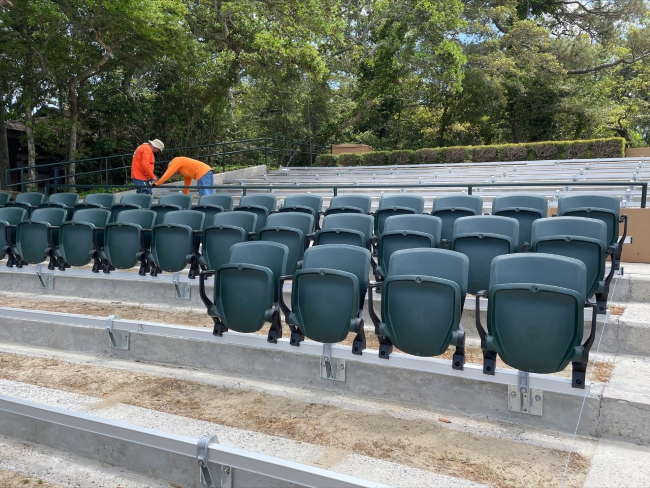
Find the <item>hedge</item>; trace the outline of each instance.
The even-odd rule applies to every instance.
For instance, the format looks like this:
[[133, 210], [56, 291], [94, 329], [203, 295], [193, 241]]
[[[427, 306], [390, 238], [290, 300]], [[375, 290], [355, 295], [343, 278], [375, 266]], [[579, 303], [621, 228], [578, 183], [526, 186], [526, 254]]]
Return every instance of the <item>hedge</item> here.
[[364, 166], [438, 164], [449, 164], [465, 162], [486, 162], [569, 159], [604, 158], [625, 157], [625, 140], [621, 138], [602, 139], [567, 141], [549, 141], [532, 143], [479, 146], [462, 146], [435, 148], [426, 148], [413, 151], [409, 150], [379, 151], [360, 154], [350, 153], [345, 153], [338, 156], [327, 154], [316, 156], [315, 166]]

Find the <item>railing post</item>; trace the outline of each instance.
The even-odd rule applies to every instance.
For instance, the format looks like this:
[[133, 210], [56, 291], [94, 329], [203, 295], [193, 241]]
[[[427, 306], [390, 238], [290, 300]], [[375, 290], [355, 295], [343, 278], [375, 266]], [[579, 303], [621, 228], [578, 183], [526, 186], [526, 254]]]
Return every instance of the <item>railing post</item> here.
[[107, 194], [109, 191], [108, 184], [109, 186], [109, 176], [108, 161], [108, 157], [106, 157], [105, 160], [105, 183], [106, 187], [105, 188]]
[[25, 191], [24, 186], [24, 170], [21, 169], [20, 174], [20, 190], [22, 194]]
[[264, 163], [268, 168], [268, 138], [265, 138], [264, 147]]
[[337, 187], [333, 187], [333, 195], [334, 197], [338, 196], [338, 189]]
[[641, 204], [641, 208], [646, 208], [647, 200], [647, 194], [648, 184], [646, 181], [642, 186]]
[[51, 188], [51, 193], [58, 193], [58, 186], [60, 183], [60, 167], [55, 165], [54, 170], [54, 184]]
[[472, 185], [468, 185], [468, 195], [472, 195], [472, 191], [473, 189]]
[[225, 143], [222, 143], [222, 173], [225, 173], [226, 169], [226, 165], [225, 158], [226, 158]]

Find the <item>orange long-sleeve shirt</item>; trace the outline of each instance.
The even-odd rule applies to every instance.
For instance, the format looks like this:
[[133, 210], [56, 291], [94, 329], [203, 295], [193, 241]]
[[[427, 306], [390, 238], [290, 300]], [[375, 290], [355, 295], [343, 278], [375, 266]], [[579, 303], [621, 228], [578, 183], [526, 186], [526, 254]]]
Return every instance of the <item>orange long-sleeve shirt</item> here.
[[148, 143], [144, 143], [137, 148], [133, 155], [131, 171], [131, 178], [139, 180], [151, 180], [156, 178], [153, 171], [155, 159], [152, 148]]
[[[179, 172], [184, 178], [184, 185], [189, 186], [192, 180], [198, 181], [202, 177], [208, 172], [212, 170], [210, 166], [200, 161], [185, 157], [178, 157], [171, 160], [165, 173], [156, 183], [156, 185], [160, 185], [166, 181], [176, 173]], [[182, 193], [189, 194], [189, 189], [185, 188]]]

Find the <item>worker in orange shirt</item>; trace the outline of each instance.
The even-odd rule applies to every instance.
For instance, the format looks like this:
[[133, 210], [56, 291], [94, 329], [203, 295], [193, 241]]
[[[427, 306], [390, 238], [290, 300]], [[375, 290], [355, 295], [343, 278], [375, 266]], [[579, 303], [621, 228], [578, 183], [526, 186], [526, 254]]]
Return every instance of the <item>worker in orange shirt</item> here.
[[158, 179], [153, 172], [155, 159], [155, 155], [161, 154], [164, 148], [163, 142], [158, 139], [155, 139], [139, 146], [134, 153], [132, 161], [131, 172], [132, 181], [136, 187], [136, 192], [139, 193], [151, 194], [151, 184]]
[[[182, 175], [184, 179], [184, 185], [189, 186], [194, 179], [198, 186], [210, 186], [214, 185], [213, 171], [210, 166], [200, 161], [185, 157], [178, 157], [171, 160], [164, 175], [156, 182], [152, 186], [160, 185], [172, 177], [178, 174]], [[199, 189], [199, 196], [213, 194], [213, 189]], [[184, 188], [183, 193], [188, 194], [190, 188]]]

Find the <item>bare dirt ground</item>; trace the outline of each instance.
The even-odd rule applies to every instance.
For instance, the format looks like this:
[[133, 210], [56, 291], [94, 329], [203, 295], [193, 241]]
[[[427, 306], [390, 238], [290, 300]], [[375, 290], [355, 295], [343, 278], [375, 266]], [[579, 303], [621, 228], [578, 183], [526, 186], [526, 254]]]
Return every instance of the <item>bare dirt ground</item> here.
[[49, 482], [45, 482], [23, 474], [11, 471], [0, 470], [0, 487], [5, 488], [39, 487], [42, 488], [60, 488], [60, 485]]
[[[31, 298], [0, 293], [0, 306], [6, 307], [87, 315], [105, 317], [111, 315], [116, 315], [125, 320], [141, 321], [197, 327], [212, 327], [212, 321], [207, 314], [191, 310], [181, 312], [130, 305], [119, 302], [93, 302], [78, 300], [65, 301], [60, 299], [53, 299]], [[609, 381], [613, 371], [614, 363], [600, 360], [596, 364], [593, 379], [598, 381], [605, 382]], [[483, 360], [482, 352], [479, 347], [469, 345], [465, 347], [466, 363], [482, 364]], [[366, 332], [367, 349], [378, 350], [379, 344], [376, 335]], [[554, 375], [562, 377], [571, 377], [571, 365], [563, 371]], [[450, 348], [441, 358], [451, 361], [455, 348]], [[354, 339], [354, 334], [350, 334], [342, 344], [351, 345]], [[257, 334], [267, 335], [270, 326], [266, 325]], [[283, 324], [283, 337], [288, 337], [290, 332], [287, 326]], [[498, 367], [512, 369], [498, 359]], [[587, 371], [591, 371], [593, 360], [593, 356]], [[395, 348], [395, 352], [400, 351]]]
[[[327, 457], [331, 465], [353, 452], [422, 469], [467, 479], [498, 487], [559, 486], [567, 456], [565, 451], [536, 446], [502, 438], [490, 438], [446, 427], [446, 419], [398, 419], [388, 413], [365, 413], [247, 390], [222, 388], [191, 381], [159, 377], [126, 371], [70, 363], [55, 359], [38, 358], [2, 353], [0, 357], [0, 378], [86, 395], [98, 398], [97, 410], [122, 403], [295, 440], [325, 446], [332, 451]], [[588, 459], [574, 453], [565, 483], [567, 487], [581, 487], [589, 465]]]

